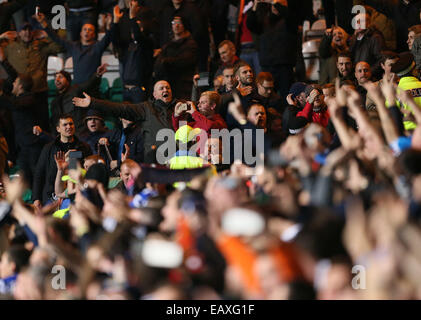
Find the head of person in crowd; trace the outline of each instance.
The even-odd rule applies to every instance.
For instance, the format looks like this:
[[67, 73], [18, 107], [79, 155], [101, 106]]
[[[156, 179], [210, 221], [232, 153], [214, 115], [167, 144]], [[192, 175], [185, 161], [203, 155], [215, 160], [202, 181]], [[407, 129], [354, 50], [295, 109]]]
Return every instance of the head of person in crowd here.
[[132, 180], [134, 179], [133, 174], [132, 175], [133, 170], [140, 170], [140, 168], [139, 164], [135, 162], [136, 161], [129, 159], [127, 159], [121, 163], [120, 170], [120, 177], [123, 182], [124, 186], [128, 189], [129, 188], [133, 185], [134, 181]]
[[100, 184], [106, 189], [108, 188], [109, 172], [105, 164], [103, 163], [96, 163], [92, 165], [91, 165], [87, 171], [85, 176], [85, 180], [89, 188], [96, 188], [97, 185]]
[[[204, 194], [208, 204], [208, 209], [210, 214], [215, 214], [219, 219], [225, 211], [230, 209], [244, 205], [249, 199], [248, 191], [245, 182], [240, 178], [232, 176], [224, 177], [221, 176], [217, 177], [211, 178], [206, 187]], [[214, 201], [217, 194], [218, 196], [218, 201]]]
[[122, 118], [119, 118], [121, 125], [123, 129], [127, 128], [133, 124], [135, 122], [133, 121]]
[[398, 54], [392, 51], [383, 51], [382, 53], [382, 57], [380, 63], [382, 70], [383, 68], [384, 73], [388, 78], [392, 72], [392, 67], [399, 59], [399, 58]]
[[57, 72], [55, 76], [55, 85], [59, 93], [65, 92], [70, 86], [72, 81], [70, 73], [66, 72], [68, 71], [60, 70], [62, 71]]
[[297, 106], [301, 108], [304, 108], [306, 101], [307, 96], [305, 91], [307, 86], [304, 82], [295, 82], [291, 87], [289, 91], [290, 94], [292, 99]]
[[355, 22], [354, 27], [353, 25], [355, 31], [354, 32], [355, 35], [358, 36], [365, 34], [370, 27], [371, 25], [371, 15], [369, 11], [368, 11], [357, 14], [354, 18], [353, 21]]
[[87, 172], [92, 165], [97, 163], [101, 163], [105, 164], [106, 163], [104, 159], [99, 155], [90, 155], [84, 159], [84, 168]]
[[22, 24], [18, 30], [18, 33], [19, 37], [23, 42], [28, 43], [32, 41], [33, 39], [33, 32], [32, 34], [33, 29], [30, 23], [29, 22], [25, 22], [27, 23]]
[[179, 9], [181, 6], [183, 2], [183, 0], [171, 0], [173, 5], [175, 9]]
[[215, 77], [213, 81], [213, 87], [215, 91], [219, 92], [222, 87], [223, 87], [224, 83], [224, 79], [223, 75], [218, 75], [220, 76]]
[[421, 35], [421, 25], [415, 25], [408, 28], [408, 37], [407, 42], [409, 50], [411, 50], [415, 39], [418, 35]]
[[329, 98], [334, 97], [336, 96], [335, 91], [335, 85], [331, 83], [328, 83], [324, 85], [323, 84], [322, 89], [323, 93], [325, 97], [325, 98]]
[[29, 264], [29, 260], [31, 252], [26, 249], [20, 245], [14, 245], [10, 247], [2, 254], [0, 264], [0, 278], [3, 279], [10, 277], [18, 273], [25, 267]]
[[51, 269], [45, 266], [37, 265], [28, 267], [20, 272], [17, 278], [14, 294], [14, 298], [17, 300], [38, 300], [45, 299], [46, 286], [51, 286], [51, 281], [50, 283], [46, 282], [47, 276], [51, 274]]
[[92, 45], [96, 40], [96, 30], [94, 25], [90, 23], [85, 23], [82, 27], [80, 34], [81, 44], [84, 45]]
[[60, 141], [64, 143], [72, 142], [74, 138], [75, 131], [75, 127], [73, 119], [71, 115], [69, 114], [63, 114], [58, 117], [56, 125], [56, 130], [58, 133], [60, 137]]
[[399, 58], [397, 62], [393, 65], [391, 71], [396, 74], [396, 76], [400, 79], [404, 77], [408, 77], [411, 76], [417, 77], [419, 73], [416, 67], [416, 66], [413, 55], [409, 52], [404, 52], [399, 54]]
[[229, 40], [224, 40], [219, 44], [218, 48], [218, 52], [222, 61], [224, 65], [227, 65], [232, 66], [236, 60], [236, 49], [234, 43]]
[[318, 280], [319, 286], [317, 292], [317, 298], [320, 300], [342, 300], [355, 299], [355, 290], [351, 287], [352, 281], [352, 275], [349, 270], [352, 270], [352, 262], [349, 258], [340, 256], [336, 256], [329, 260], [329, 264], [326, 266], [327, 270], [321, 276], [322, 278]]
[[186, 37], [189, 33], [188, 29], [189, 29], [187, 21], [183, 17], [179, 16], [174, 16], [174, 17], [171, 23], [172, 25], [172, 31], [174, 36], [174, 40], [177, 40]]
[[100, 112], [99, 112], [95, 110], [92, 109], [88, 110], [87, 115], [84, 120], [89, 131], [89, 132], [93, 133], [97, 132], [101, 132], [105, 130], [105, 122]]
[[234, 73], [234, 68], [232, 67], [226, 67], [228, 68], [224, 68], [222, 73], [223, 77], [223, 85], [225, 86], [225, 90], [228, 92], [232, 90], [236, 85], [236, 79]]
[[160, 80], [155, 83], [153, 91], [153, 98], [156, 100], [160, 100], [165, 103], [168, 104], [172, 101], [173, 97], [172, 96], [172, 92], [170, 84], [166, 81], [164, 80]]
[[329, 145], [331, 140], [331, 138], [326, 128], [316, 123], [310, 123], [306, 128], [303, 135], [305, 145], [308, 149], [308, 150], [314, 154], [324, 152]]
[[28, 74], [19, 74], [18, 76], [13, 83], [13, 85], [12, 94], [17, 97], [23, 94], [31, 92], [31, 90], [33, 86], [33, 82], [32, 77]]
[[256, 83], [258, 92], [259, 95], [265, 98], [269, 98], [272, 94], [274, 91], [274, 80], [272, 74], [268, 72], [260, 72], [257, 77], [256, 79]]
[[362, 85], [366, 83], [371, 80], [372, 76], [371, 68], [369, 64], [368, 63], [364, 61], [361, 61], [357, 63], [355, 69], [355, 77], [359, 85]]
[[342, 52], [344, 53], [340, 53], [337, 57], [337, 64], [336, 62], [337, 69], [341, 78], [346, 78], [351, 76], [352, 75], [353, 67], [352, 59], [350, 53], [346, 52]]
[[218, 137], [214, 137], [210, 136], [206, 141], [205, 148], [201, 149], [201, 157], [206, 160], [210, 163], [215, 165], [220, 164], [222, 164], [223, 156], [222, 158], [223, 152], [222, 138]]
[[167, 198], [164, 206], [161, 211], [162, 213], [163, 219], [159, 225], [160, 232], [173, 232], [176, 228], [179, 221], [181, 217], [180, 211], [178, 207], [178, 202], [181, 197], [181, 192], [177, 190], [171, 193]]
[[306, 89], [307, 101], [313, 106], [313, 110], [314, 112], [318, 112], [326, 107], [325, 101], [324, 99], [325, 97], [323, 93], [322, 87], [316, 84], [311, 84], [313, 85], [308, 85]]
[[347, 47], [347, 45], [348, 35], [344, 29], [338, 26], [335, 26], [332, 32], [332, 47], [335, 49], [342, 50]]
[[247, 115], [247, 120], [254, 125], [259, 129], [264, 129], [266, 132], [267, 128], [267, 116], [266, 111], [263, 105], [257, 103], [253, 103], [248, 110]]
[[252, 86], [254, 81], [254, 73], [250, 65], [244, 62], [240, 62], [235, 66], [234, 71], [235, 76], [237, 81], [240, 86], [241, 87]]
[[215, 91], [206, 91], [201, 94], [198, 104], [198, 111], [202, 114], [207, 117], [212, 117], [216, 112], [217, 114], [218, 108], [221, 102], [221, 98], [219, 94]]

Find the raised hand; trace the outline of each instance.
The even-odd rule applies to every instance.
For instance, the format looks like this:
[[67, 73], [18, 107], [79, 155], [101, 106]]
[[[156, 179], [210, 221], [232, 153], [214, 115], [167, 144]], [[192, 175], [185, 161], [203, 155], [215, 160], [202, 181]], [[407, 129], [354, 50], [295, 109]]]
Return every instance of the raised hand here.
[[311, 104], [313, 104], [314, 101], [319, 94], [318, 90], [314, 89], [313, 89], [310, 94], [308, 98], [307, 97], [307, 102]]
[[115, 7], [114, 5], [113, 12], [113, 20], [115, 24], [119, 23], [119, 21], [122, 17], [123, 16], [123, 12], [121, 12], [119, 7], [117, 4]]
[[242, 107], [241, 101], [239, 97], [236, 93], [233, 94], [234, 102], [230, 102], [228, 106], [228, 111], [240, 124], [244, 124], [247, 122], [246, 117], [246, 116]]
[[0, 35], [0, 39], [6, 39], [10, 41], [12, 41], [16, 39], [17, 37], [17, 32], [15, 31], [7, 31], [5, 32]]
[[43, 28], [47, 27], [47, 22], [44, 14], [40, 12], [37, 13], [39, 14], [36, 14], [33, 16], [37, 21]]
[[175, 107], [174, 110], [174, 116], [177, 117], [181, 116], [186, 110], [185, 105], [186, 104], [182, 102], [178, 102]]
[[341, 87], [339, 78], [336, 78], [335, 87], [336, 96], [336, 100], [339, 106], [345, 106], [347, 102], [347, 92], [344, 87]]
[[72, 100], [73, 104], [78, 107], [85, 107], [85, 108], [89, 106], [91, 102], [91, 98], [87, 93], [83, 92], [85, 98], [74, 97]]
[[56, 163], [58, 171], [63, 171], [68, 168], [68, 164], [65, 160], [65, 154], [63, 151], [59, 151], [54, 155], [54, 159]]
[[240, 87], [238, 86], [237, 88], [240, 93], [242, 96], [246, 96], [250, 94], [251, 94], [252, 90], [253, 90], [252, 86]]
[[121, 155], [121, 162], [123, 162], [128, 159], [128, 158], [130, 154], [130, 149], [128, 145], [126, 144], [124, 144], [125, 148], [125, 152], [122, 152]]
[[103, 137], [98, 140], [98, 144], [103, 145], [109, 145], [109, 142], [107, 138], [105, 137]]
[[97, 68], [96, 72], [98, 76], [101, 76], [107, 72], [107, 66], [108, 68], [109, 64], [105, 63], [101, 65]]
[[288, 94], [288, 96], [286, 98], [287, 103], [290, 105], [296, 106], [297, 104], [296, 100], [292, 98], [292, 94]]
[[193, 114], [196, 110], [197, 112], [197, 109], [194, 103], [190, 101], [188, 101], [187, 104], [189, 107], [186, 111], [188, 113]]
[[34, 126], [33, 129], [33, 134], [39, 136], [43, 131], [40, 126]]
[[131, 0], [129, 3], [129, 13], [130, 19], [131, 19], [135, 18], [138, 14], [140, 10], [138, 2], [134, 0]]
[[381, 90], [383, 94], [387, 101], [391, 104], [395, 104], [396, 98], [397, 85], [395, 84], [393, 80], [394, 78], [394, 74], [391, 74], [389, 77], [385, 74], [382, 81]]

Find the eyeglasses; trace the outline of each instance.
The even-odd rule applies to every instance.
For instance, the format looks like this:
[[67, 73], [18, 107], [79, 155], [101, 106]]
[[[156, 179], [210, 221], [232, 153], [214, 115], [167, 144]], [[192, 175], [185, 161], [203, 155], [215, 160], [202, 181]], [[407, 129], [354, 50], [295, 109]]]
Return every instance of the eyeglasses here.
[[274, 90], [274, 87], [266, 87], [262, 85], [261, 87], [266, 91]]
[[182, 25], [182, 22], [180, 21], [172, 21], [172, 23], [171, 21], [172, 25], [176, 25], [177, 24]]

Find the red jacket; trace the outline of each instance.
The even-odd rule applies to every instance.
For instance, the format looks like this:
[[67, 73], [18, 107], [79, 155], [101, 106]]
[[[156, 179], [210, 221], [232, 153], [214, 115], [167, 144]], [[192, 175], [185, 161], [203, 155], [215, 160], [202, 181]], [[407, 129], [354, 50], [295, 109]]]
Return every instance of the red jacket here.
[[309, 121], [312, 122], [317, 123], [324, 127], [327, 127], [330, 116], [327, 107], [323, 108], [320, 112], [313, 112], [313, 105], [307, 102], [303, 110], [298, 112], [296, 116], [298, 117], [300, 116], [305, 118]]
[[[211, 133], [211, 129], [221, 129], [228, 128], [223, 118], [219, 114], [215, 114], [208, 118], [197, 111], [192, 114], [194, 121], [186, 123], [193, 128], [199, 128], [207, 132], [209, 138]], [[172, 117], [172, 121], [174, 130], [177, 131], [179, 127], [179, 121], [183, 121], [179, 117], [175, 117], [173, 113]]]
[[[208, 118], [197, 111], [192, 113], [193, 121], [186, 123], [193, 128], [199, 128], [203, 130], [207, 133], [208, 138], [210, 137], [212, 129], [221, 129], [228, 128], [223, 118], [219, 114], [215, 114]], [[183, 121], [179, 117], [175, 117], [173, 113], [172, 117], [172, 121], [174, 130], [177, 131], [179, 127], [179, 121]], [[204, 149], [204, 145], [206, 142], [206, 140], [199, 142], [201, 137], [198, 137], [197, 140], [199, 143], [197, 152], [200, 154]]]

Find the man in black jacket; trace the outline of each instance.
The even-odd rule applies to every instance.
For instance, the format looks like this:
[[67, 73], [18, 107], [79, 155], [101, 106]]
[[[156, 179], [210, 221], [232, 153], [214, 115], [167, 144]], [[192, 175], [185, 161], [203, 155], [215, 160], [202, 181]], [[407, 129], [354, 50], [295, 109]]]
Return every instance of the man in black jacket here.
[[33, 86], [33, 81], [31, 75], [27, 74], [18, 74], [5, 57], [3, 49], [0, 49], [0, 60], [1, 64], [7, 72], [8, 76], [6, 83], [13, 83], [9, 104], [6, 100], [6, 107], [10, 108], [10, 111], [14, 125], [14, 135], [17, 154], [17, 164], [23, 172], [26, 181], [31, 184], [35, 171], [35, 167], [42, 148], [42, 144], [39, 138], [33, 134], [33, 127], [39, 125], [41, 121], [37, 108], [38, 106], [37, 101], [34, 95], [31, 91]]
[[397, 52], [407, 51], [407, 44], [406, 42], [407, 38], [408, 28], [421, 23], [420, 18], [421, 0], [360, 0], [357, 2], [361, 2], [367, 5], [371, 6], [388, 17], [394, 21], [396, 26], [396, 30]]
[[142, 129], [142, 135], [144, 139], [144, 163], [156, 163], [156, 150], [165, 141], [157, 141], [157, 134], [162, 129], [173, 129], [171, 117], [176, 103], [173, 99], [171, 88], [167, 81], [157, 81], [154, 87], [153, 96], [154, 100], [136, 104], [122, 103], [113, 103], [108, 101], [92, 98], [86, 94], [84, 99], [75, 97], [73, 100], [74, 104], [79, 107], [90, 107], [105, 113], [108, 113], [115, 117], [118, 117], [137, 122], [138, 120]]
[[180, 17], [174, 17], [172, 24], [172, 28], [174, 35], [174, 39], [164, 45], [161, 52], [157, 58], [154, 69], [155, 75], [155, 79], [164, 79], [168, 81], [173, 89], [175, 97], [187, 100], [191, 97], [191, 91], [193, 83], [193, 76], [195, 73], [198, 55], [197, 44], [188, 30], [185, 19]]
[[353, 60], [354, 65], [361, 61], [367, 62], [371, 67], [374, 77], [379, 78], [382, 73], [380, 63], [382, 56], [381, 52], [386, 48], [384, 37], [382, 33], [373, 25], [371, 23], [371, 17], [369, 13], [360, 13], [354, 18], [357, 22], [355, 27], [356, 27], [354, 34], [351, 38], [350, 43], [350, 50]]
[[296, 64], [297, 54], [297, 41], [298, 25], [297, 21], [296, 8], [291, 8], [291, 6], [296, 6], [300, 1], [295, 0], [287, 2], [286, 0], [276, 0], [271, 4], [255, 1], [253, 8], [247, 12], [247, 27], [253, 32], [260, 35], [259, 55], [259, 59], [262, 71], [270, 72], [273, 76], [275, 81], [275, 90], [279, 92], [280, 96], [284, 100], [288, 94], [288, 91], [293, 81], [294, 76], [293, 69]]
[[129, 0], [130, 8], [122, 10], [117, 6], [114, 7], [114, 19], [113, 23], [116, 24], [116, 30], [112, 38], [112, 43], [115, 50], [117, 50], [119, 59], [121, 66], [120, 72], [123, 84], [123, 100], [135, 103], [146, 101], [150, 86], [153, 68], [153, 55], [155, 44], [152, 36], [149, 31], [153, 30], [154, 20], [151, 14], [151, 10], [144, 7], [140, 7], [135, 0]]
[[208, 18], [203, 15], [197, 4], [191, 1], [181, 0], [171, 0], [172, 3], [167, 5], [162, 11], [160, 22], [160, 43], [161, 47], [171, 40], [172, 32], [172, 24], [173, 17], [178, 16], [183, 18], [189, 26], [191, 34], [198, 46], [199, 66], [199, 72], [207, 71], [207, 66], [209, 51], [209, 45]]
[[59, 134], [59, 136], [53, 141], [44, 146], [38, 161], [34, 178], [32, 199], [34, 200], [34, 205], [38, 207], [51, 201], [54, 200], [54, 187], [57, 171], [57, 167], [55, 159], [55, 155], [60, 151], [66, 153], [70, 150], [78, 151], [82, 151], [82, 159], [92, 154], [89, 145], [80, 141], [75, 135], [75, 128], [73, 120], [70, 115], [61, 115], [58, 120], [56, 129]]

